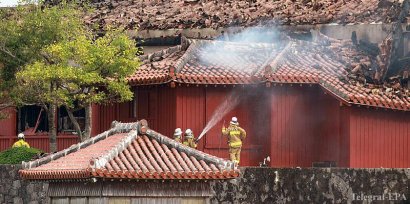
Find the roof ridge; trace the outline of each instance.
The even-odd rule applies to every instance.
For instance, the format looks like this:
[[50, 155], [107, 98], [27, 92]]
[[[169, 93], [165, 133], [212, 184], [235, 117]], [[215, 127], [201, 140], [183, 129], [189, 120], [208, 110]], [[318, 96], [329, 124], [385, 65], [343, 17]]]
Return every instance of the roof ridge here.
[[222, 159], [217, 157], [198, 150], [186, 146], [157, 132], [153, 130], [148, 128], [145, 132], [145, 136], [146, 135], [151, 138], [154, 139], [161, 144], [163, 144], [171, 148], [175, 148], [177, 151], [184, 152], [188, 156], [192, 156], [196, 158], [198, 160], [203, 160], [207, 162], [211, 162], [216, 164], [221, 169], [235, 169], [236, 167], [234, 163], [230, 161]]
[[144, 54], [146, 55], [139, 56], [139, 59], [145, 64], [149, 62], [153, 62], [154, 58], [157, 57], [162, 57], [167, 54], [172, 54], [174, 53], [182, 50], [182, 45], [175, 45], [177, 46], [172, 46], [155, 52], [148, 54]]
[[[288, 41], [288, 42], [284, 48], [276, 55], [273, 55], [267, 59], [261, 67], [252, 73], [253, 76], [256, 73], [261, 69], [264, 69], [268, 72], [265, 72], [265, 76], [264, 77], [266, 81], [267, 77], [266, 76], [275, 72], [276, 69], [277, 71], [277, 66], [278, 62], [282, 59], [283, 55], [287, 52], [294, 43], [293, 41]], [[268, 69], [264, 68], [266, 67], [270, 67]]]
[[132, 129], [125, 138], [124, 138], [113, 148], [106, 153], [106, 154], [90, 160], [90, 167], [94, 169], [99, 169], [105, 167], [106, 164], [114, 158], [131, 144], [133, 140], [135, 140], [138, 136], [138, 132], [136, 129]]
[[117, 133], [128, 131], [131, 129], [137, 128], [139, 126], [139, 122], [131, 123], [122, 123], [115, 121], [113, 121], [111, 125], [111, 129], [99, 134], [84, 141], [76, 144], [74, 144], [67, 148], [63, 150], [54, 153], [42, 158], [37, 159], [33, 161], [26, 162], [22, 161], [22, 168], [24, 169], [28, 169], [40, 166], [41, 165], [45, 164], [58, 159], [69, 154], [76, 152], [93, 144], [109, 137]]
[[187, 62], [192, 58], [192, 53], [204, 43], [203, 41], [199, 40], [188, 40], [190, 43], [187, 49], [183, 55], [183, 56], [178, 59], [175, 64], [175, 73], [179, 73]]

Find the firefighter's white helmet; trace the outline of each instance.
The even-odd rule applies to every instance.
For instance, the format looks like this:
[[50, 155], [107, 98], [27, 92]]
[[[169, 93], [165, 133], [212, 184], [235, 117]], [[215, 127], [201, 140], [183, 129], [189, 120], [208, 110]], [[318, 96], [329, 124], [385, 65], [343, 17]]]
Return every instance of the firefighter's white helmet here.
[[174, 137], [180, 137], [182, 133], [182, 132], [181, 128], [176, 128], [174, 132]]
[[192, 138], [193, 134], [191, 129], [187, 129], [185, 132], [185, 136], [188, 138]]
[[22, 133], [19, 133], [17, 137], [19, 138], [17, 139], [24, 139], [25, 137], [26, 136]]
[[237, 125], [239, 124], [238, 121], [237, 117], [232, 117], [230, 124]]

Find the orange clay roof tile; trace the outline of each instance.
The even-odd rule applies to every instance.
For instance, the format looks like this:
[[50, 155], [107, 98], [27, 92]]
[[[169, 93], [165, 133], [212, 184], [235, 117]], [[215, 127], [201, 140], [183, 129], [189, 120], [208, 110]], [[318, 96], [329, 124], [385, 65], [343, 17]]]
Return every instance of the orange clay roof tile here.
[[[224, 160], [185, 146], [170, 139], [150, 129], [143, 134], [131, 129], [138, 128], [139, 123], [116, 123], [116, 125], [110, 130], [82, 143], [72, 146], [76, 151], [65, 155], [66, 150], [51, 155], [46, 158], [42, 158], [45, 163], [41, 164], [37, 160], [23, 164], [23, 169], [19, 172], [22, 178], [26, 179], [37, 180], [84, 179], [93, 177], [112, 178], [143, 179], [221, 179], [232, 178], [238, 176], [239, 171], [232, 162]], [[82, 149], [81, 147], [86, 143], [92, 143]]]
[[[190, 44], [186, 51], [182, 50], [182, 46], [170, 48], [153, 55], [168, 54], [161, 60], [167, 62], [158, 64], [149, 60], [154, 58], [146, 55], [143, 66], [129, 79], [131, 84], [135, 85], [158, 84], [172, 82], [183, 84], [225, 85], [246, 84], [261, 84], [266, 82], [279, 83], [304, 83], [319, 84], [335, 93], [338, 97], [350, 103], [410, 111], [410, 98], [404, 94], [395, 97], [396, 102], [390, 100], [392, 93], [385, 89], [379, 87], [377, 93], [373, 93], [371, 88], [362, 88], [363, 84], [356, 82], [349, 82], [347, 78], [350, 69], [361, 63], [371, 64], [370, 58], [355, 48], [351, 42], [334, 40], [324, 37], [324, 44], [320, 41], [314, 42], [295, 40], [290, 40], [280, 43], [275, 44], [257, 43], [239, 43], [220, 41], [196, 40], [188, 40]], [[175, 67], [175, 75], [171, 77], [170, 72], [171, 67]], [[375, 96], [379, 100], [373, 100]]]

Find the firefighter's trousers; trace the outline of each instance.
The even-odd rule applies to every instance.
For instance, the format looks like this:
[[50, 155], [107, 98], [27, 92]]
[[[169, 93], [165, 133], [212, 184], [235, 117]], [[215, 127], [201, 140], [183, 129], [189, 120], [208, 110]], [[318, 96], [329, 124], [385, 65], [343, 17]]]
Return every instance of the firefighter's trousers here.
[[231, 147], [230, 146], [229, 151], [230, 160], [237, 163], [238, 165], [240, 161], [240, 157], [241, 147]]

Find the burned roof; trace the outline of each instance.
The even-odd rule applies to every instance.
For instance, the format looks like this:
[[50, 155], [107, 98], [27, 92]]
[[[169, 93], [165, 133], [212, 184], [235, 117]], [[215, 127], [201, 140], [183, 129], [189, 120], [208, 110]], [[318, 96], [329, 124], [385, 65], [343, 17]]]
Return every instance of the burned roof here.
[[294, 1], [290, 0], [282, 1], [276, 1], [256, 0], [252, 1], [244, 0], [204, 1], [206, 0], [182, 1], [123, 1], [99, 1], [93, 5], [97, 8], [85, 18], [86, 22], [91, 23], [98, 23], [101, 25], [121, 25], [130, 28], [139, 28], [140, 30], [155, 29], [163, 30], [168, 29], [209, 28], [217, 29], [222, 27], [243, 26], [248, 27], [263, 24], [288, 25], [302, 25], [325, 24], [335, 23], [339, 24], [380, 23], [389, 23], [397, 21], [402, 5], [400, 1], [388, 0], [365, 0], [359, 1], [355, 0], [317, 1], [310, 0], [304, 1]]
[[158, 84], [170, 82], [172, 78], [169, 67], [174, 67], [176, 62], [185, 52], [182, 48], [182, 46], [171, 47], [154, 53], [153, 54], [141, 56], [140, 58], [143, 64], [139, 67], [137, 72], [129, 77], [128, 78], [131, 84]]
[[142, 120], [135, 123], [125, 123], [113, 122], [113, 128], [83, 142], [74, 145], [69, 148], [40, 159], [28, 162], [23, 162], [23, 169], [19, 172], [21, 177], [25, 179], [38, 180], [88, 179], [90, 178], [131, 179], [226, 179], [235, 177], [239, 175], [239, 171], [232, 162], [210, 155], [183, 145], [148, 128], [146, 120]]
[[[401, 70], [400, 77], [387, 77], [391, 50], [391, 38], [387, 38], [379, 45], [374, 53], [361, 49], [359, 45], [355, 45], [351, 40], [339, 40], [330, 38], [312, 30], [313, 41], [303, 41], [285, 37], [273, 43], [248, 43], [202, 40], [184, 40], [182, 45], [173, 48], [173, 53], [163, 52], [154, 53], [145, 58], [155, 59], [159, 61], [152, 61], [146, 60], [143, 69], [138, 70], [130, 79], [132, 85], [140, 85], [164, 83], [196, 84], [211, 85], [236, 85], [272, 83], [297, 83], [318, 84], [344, 102], [348, 103], [401, 110], [410, 110], [410, 98], [408, 69]], [[160, 77], [156, 74], [160, 70], [164, 75]]]

